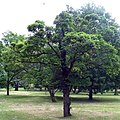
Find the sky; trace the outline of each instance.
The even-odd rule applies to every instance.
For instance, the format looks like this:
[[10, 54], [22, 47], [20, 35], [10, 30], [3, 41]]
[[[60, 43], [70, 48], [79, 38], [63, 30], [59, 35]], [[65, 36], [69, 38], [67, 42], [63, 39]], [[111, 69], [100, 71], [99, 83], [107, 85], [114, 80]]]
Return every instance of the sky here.
[[43, 20], [48, 25], [52, 25], [55, 18], [61, 11], [66, 10], [66, 5], [69, 5], [76, 9], [79, 9], [80, 7], [80, 6], [84, 5], [89, 2], [93, 2], [97, 5], [99, 5], [103, 6], [106, 10], [107, 12], [111, 13], [112, 17], [117, 19], [116, 20], [120, 25], [120, 1], [118, 0], [0, 0], [0, 38], [2, 37], [2, 33], [9, 31], [15, 32], [19, 34], [28, 34], [27, 31], [27, 26], [30, 24], [34, 23], [35, 20]]

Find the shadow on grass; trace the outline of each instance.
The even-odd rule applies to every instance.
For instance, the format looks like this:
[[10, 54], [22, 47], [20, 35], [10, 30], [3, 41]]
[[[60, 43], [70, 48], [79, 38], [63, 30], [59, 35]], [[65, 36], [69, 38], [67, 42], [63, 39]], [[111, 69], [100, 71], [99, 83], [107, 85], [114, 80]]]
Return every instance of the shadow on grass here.
[[[84, 97], [85, 98], [75, 97], [69, 97], [71, 98], [71, 102], [90, 102], [92, 101], [89, 101], [87, 97], [86, 98]], [[63, 99], [64, 98], [60, 96], [56, 96], [57, 101], [62, 101]], [[94, 102], [98, 100], [94, 99], [92, 99], [94, 100], [91, 102]]]
[[[50, 103], [51, 102], [52, 104], [51, 99], [49, 95], [33, 95], [35, 96], [29, 95], [12, 95], [8, 96], [4, 95], [0, 95], [0, 100], [5, 100], [3, 99], [10, 101], [8, 100], [15, 102], [13, 101], [18, 102], [16, 101], [22, 102], [26, 102], [41, 103], [48, 102]], [[71, 102], [80, 103], [99, 103], [97, 102], [101, 103], [99, 102], [103, 103], [101, 102], [105, 103], [109, 102], [109, 103], [113, 102], [112, 103], [120, 102], [120, 98], [115, 96], [108, 97], [106, 96], [102, 97], [104, 96], [97, 96], [93, 97], [93, 100], [91, 101], [89, 100], [87, 95], [82, 97], [83, 96], [79, 96], [79, 95], [77, 96], [73, 96], [69, 98], [71, 98]], [[61, 96], [56, 96], [57, 101], [58, 103], [63, 101], [63, 97]]]
[[42, 103], [49, 102], [50, 104], [51, 101], [49, 96], [37, 96], [23, 95], [10, 95], [8, 96], [4, 95], [0, 95], [0, 100], [4, 100], [13, 102], [18, 103], [16, 102], [23, 103], [32, 103], [30, 102], [35, 103], [39, 103], [37, 104]]
[[[112, 103], [116, 102], [120, 102], [120, 97], [119, 99], [117, 98], [111, 98], [103, 97], [105, 98], [100, 97], [96, 97], [92, 99], [94, 100], [89, 100], [87, 96], [85, 97], [81, 98], [83, 97], [69, 97], [71, 98], [71, 102], [79, 103], [83, 102], [81, 103], [95, 103], [100, 102], [98, 103], [102, 102], [100, 103], [104, 102], [102, 103], [106, 102], [110, 102], [108, 103], [114, 102]], [[55, 97], [57, 98], [57, 101], [62, 101], [63, 99], [63, 97], [59, 96]]]

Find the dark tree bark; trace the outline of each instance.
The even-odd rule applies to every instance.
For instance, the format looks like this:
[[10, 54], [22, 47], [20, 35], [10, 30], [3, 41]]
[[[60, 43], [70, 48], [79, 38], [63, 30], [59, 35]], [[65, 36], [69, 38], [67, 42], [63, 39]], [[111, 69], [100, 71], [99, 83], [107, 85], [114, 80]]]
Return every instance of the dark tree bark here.
[[64, 50], [61, 50], [61, 64], [62, 76], [63, 80], [62, 78], [62, 83], [63, 97], [63, 111], [64, 117], [66, 117], [71, 116], [70, 109], [71, 102], [70, 98], [69, 94], [70, 96], [69, 83], [68, 76], [69, 76], [71, 68], [72, 68], [72, 66], [69, 68], [67, 67], [66, 62], [66, 50], [62, 49]]
[[71, 116], [70, 109], [71, 102], [70, 98], [69, 94], [70, 96], [69, 86], [68, 85], [64, 85], [63, 88], [63, 105], [64, 103], [63, 111], [64, 117]]
[[115, 90], [114, 95], [118, 95], [118, 87], [116, 83], [115, 84]]
[[10, 82], [8, 78], [7, 83], [7, 94], [9, 97], [9, 88]]
[[92, 86], [89, 86], [89, 100], [92, 101], [93, 99], [93, 95]]
[[116, 86], [115, 89], [114, 95], [118, 95], [118, 88]]
[[62, 67], [63, 77], [62, 85], [63, 87], [62, 86], [63, 94], [63, 111], [64, 117], [72, 116], [71, 115], [70, 110], [71, 106], [70, 108], [71, 103], [70, 96], [69, 97], [70, 93], [69, 80], [67, 78], [69, 74], [69, 72], [70, 72], [68, 67]]
[[89, 100], [92, 101], [93, 99], [93, 85], [94, 83], [92, 79], [91, 81], [91, 85], [89, 87]]
[[48, 89], [51, 99], [52, 102], [56, 102], [55, 94], [54, 89], [54, 88], [55, 87], [52, 86], [48, 87]]
[[15, 91], [18, 91], [19, 86], [19, 82], [15, 82]]

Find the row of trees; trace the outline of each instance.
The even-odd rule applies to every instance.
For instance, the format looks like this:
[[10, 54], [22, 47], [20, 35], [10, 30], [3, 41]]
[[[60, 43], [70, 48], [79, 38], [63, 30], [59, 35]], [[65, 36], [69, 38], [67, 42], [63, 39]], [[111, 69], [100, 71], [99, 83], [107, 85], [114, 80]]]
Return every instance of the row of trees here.
[[0, 53], [1, 57], [0, 70], [0, 83], [3, 87], [4, 80], [8, 81], [7, 82], [7, 95], [9, 95], [9, 86], [11, 82], [18, 88], [18, 81], [25, 82], [33, 83], [47, 87], [50, 93], [52, 100], [55, 101], [54, 95], [55, 89], [60, 89], [63, 93], [63, 111], [64, 117], [71, 116], [70, 109], [71, 102], [70, 99], [70, 92], [72, 91], [76, 93], [80, 92], [83, 89], [88, 90], [89, 94], [89, 99], [92, 100], [93, 98], [93, 93], [101, 92], [102, 93], [106, 90], [115, 89], [115, 94], [117, 94], [117, 90], [120, 84], [120, 27], [111, 16], [110, 14], [106, 12], [104, 8], [93, 4], [88, 4], [75, 11], [72, 7], [67, 6], [67, 10], [62, 12], [58, 15], [56, 17], [54, 21], [54, 27], [46, 26], [44, 22], [37, 20], [32, 24], [27, 27], [28, 31], [32, 33], [27, 37], [10, 32], [4, 33], [3, 42], [0, 43]]

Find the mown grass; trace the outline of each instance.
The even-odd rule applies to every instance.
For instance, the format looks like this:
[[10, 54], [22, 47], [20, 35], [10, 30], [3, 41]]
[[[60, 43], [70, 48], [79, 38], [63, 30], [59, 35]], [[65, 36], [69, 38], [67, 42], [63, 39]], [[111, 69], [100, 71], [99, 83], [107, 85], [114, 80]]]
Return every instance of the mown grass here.
[[10, 92], [10, 96], [6, 96], [5, 93], [5, 91], [1, 91], [0, 94], [0, 120], [120, 120], [120, 96], [115, 96], [111, 93], [107, 94], [107, 93], [102, 95], [100, 94], [94, 96], [94, 100], [89, 102], [88, 97], [86, 94], [80, 94], [78, 95], [72, 94], [71, 97], [72, 102], [71, 107], [72, 107], [71, 110], [72, 116], [67, 118], [63, 118], [62, 115], [62, 109], [63, 111], [62, 104], [62, 97], [61, 93], [58, 93], [57, 96], [57, 101], [56, 103], [52, 103], [50, 99], [49, 94], [46, 92], [40, 92], [20, 91], [17, 92], [13, 91]]

